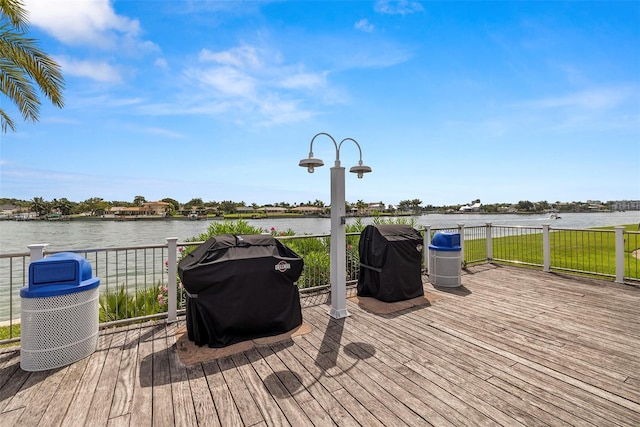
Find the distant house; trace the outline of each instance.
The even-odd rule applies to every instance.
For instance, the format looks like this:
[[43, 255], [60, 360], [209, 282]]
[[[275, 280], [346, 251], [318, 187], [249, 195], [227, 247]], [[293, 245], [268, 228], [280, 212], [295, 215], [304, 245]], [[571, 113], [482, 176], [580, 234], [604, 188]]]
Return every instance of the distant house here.
[[165, 202], [147, 202], [139, 207], [125, 207], [121, 206], [111, 207], [108, 212], [109, 214], [117, 216], [146, 216], [153, 215], [164, 216], [170, 211], [170, 204]]
[[251, 213], [255, 212], [254, 208], [252, 207], [242, 206], [238, 206], [234, 208], [237, 213]]
[[114, 207], [111, 207], [108, 212], [112, 215], [123, 215], [123, 212], [126, 207], [118, 206]]
[[462, 206], [459, 208], [459, 212], [479, 212], [481, 207], [481, 202], [477, 201], [476, 202], [470, 205], [466, 205]]
[[623, 200], [619, 201], [613, 201], [612, 206], [613, 210], [623, 211], [628, 210], [640, 210], [640, 200]]
[[380, 203], [381, 202], [376, 202], [372, 203], [368, 203], [366, 208], [364, 208], [364, 212], [362, 212], [366, 215], [371, 215], [377, 212], [384, 212], [386, 207], [385, 205]]
[[[16, 215], [22, 212], [22, 208], [20, 206], [14, 205], [4, 205], [0, 206], [0, 216], [3, 218], [11, 218]], [[25, 211], [29, 212], [29, 209], [25, 207]]]
[[127, 207], [122, 210], [122, 214], [127, 215], [132, 215], [136, 216], [149, 215], [150, 213], [150, 209], [143, 206], [144, 207]]
[[323, 208], [315, 206], [298, 206], [298, 207], [290, 209], [291, 212], [300, 213], [304, 215], [310, 215], [323, 213], [325, 210], [325, 208]]
[[263, 210], [266, 214], [273, 214], [284, 213], [288, 210], [286, 208], [280, 207], [273, 207], [269, 206], [271, 207], [264, 207], [259, 209], [259, 210]]
[[157, 201], [155, 202], [146, 202], [142, 205], [148, 215], [156, 215], [165, 216], [169, 213], [171, 205], [166, 202]]

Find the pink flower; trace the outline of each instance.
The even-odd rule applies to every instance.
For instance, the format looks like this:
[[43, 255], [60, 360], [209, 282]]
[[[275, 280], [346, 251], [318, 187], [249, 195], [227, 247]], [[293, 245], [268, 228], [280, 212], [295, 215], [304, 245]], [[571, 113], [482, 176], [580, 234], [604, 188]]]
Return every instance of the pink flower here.
[[347, 245], [347, 250], [352, 250], [353, 248], [354, 247], [350, 244]]
[[178, 250], [180, 252], [184, 251], [183, 250], [183, 247], [179, 247]]
[[168, 266], [168, 260], [165, 261], [165, 266], [169, 267]]
[[161, 294], [159, 294], [157, 300], [158, 298], [158, 302], [160, 305], [164, 305], [164, 296]]

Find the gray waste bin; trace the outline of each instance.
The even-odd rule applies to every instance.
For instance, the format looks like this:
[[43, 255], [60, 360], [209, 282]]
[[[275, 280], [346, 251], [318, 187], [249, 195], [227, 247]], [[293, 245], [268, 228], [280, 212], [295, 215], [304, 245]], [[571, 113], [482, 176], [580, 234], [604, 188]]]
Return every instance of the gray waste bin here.
[[432, 242], [429, 246], [429, 280], [434, 286], [447, 287], [456, 287], [461, 286], [461, 255], [460, 234], [456, 233], [436, 232], [433, 238]]
[[65, 366], [92, 354], [97, 347], [99, 315], [99, 279], [92, 276], [91, 265], [86, 259], [75, 253], [63, 252], [32, 262], [29, 266], [29, 284], [20, 290], [21, 300], [21, 342], [20, 365], [24, 371], [41, 371]]

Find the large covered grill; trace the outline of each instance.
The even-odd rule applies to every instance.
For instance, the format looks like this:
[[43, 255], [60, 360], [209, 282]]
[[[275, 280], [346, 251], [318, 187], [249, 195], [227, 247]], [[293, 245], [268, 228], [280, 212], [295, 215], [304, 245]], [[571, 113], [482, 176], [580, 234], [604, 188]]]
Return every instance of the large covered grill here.
[[221, 347], [254, 338], [277, 335], [289, 331], [302, 324], [302, 316], [298, 289], [295, 283], [302, 273], [303, 261], [297, 254], [270, 235], [221, 235], [209, 239], [179, 262], [178, 272], [187, 293], [186, 315], [188, 338], [200, 346]]
[[422, 237], [418, 231], [407, 225], [367, 225], [362, 232], [359, 241], [360, 262], [360, 268], [357, 288], [358, 296], [372, 297], [385, 302], [392, 302], [405, 300], [424, 295], [421, 275], [422, 243]]

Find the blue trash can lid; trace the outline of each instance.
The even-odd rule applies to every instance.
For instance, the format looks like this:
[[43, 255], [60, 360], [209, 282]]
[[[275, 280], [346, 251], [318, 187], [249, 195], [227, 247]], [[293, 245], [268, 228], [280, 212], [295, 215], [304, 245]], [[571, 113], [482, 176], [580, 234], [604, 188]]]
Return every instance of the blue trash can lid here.
[[92, 277], [92, 271], [90, 263], [83, 257], [75, 253], [67, 252], [63, 252], [48, 256], [45, 258], [32, 262], [29, 266], [29, 285], [20, 289], [21, 297], [30, 298], [45, 297], [61, 295], [84, 291], [97, 287], [99, 284], [99, 279]]
[[460, 237], [460, 233], [444, 232], [437, 232], [434, 236], [430, 245], [429, 246], [430, 249], [446, 251], [461, 251]]
[[100, 280], [97, 276], [84, 281], [77, 285], [70, 285], [50, 284], [40, 285], [33, 287], [26, 286], [20, 288], [20, 296], [23, 298], [42, 298], [67, 295], [86, 291], [94, 289], [100, 285]]

